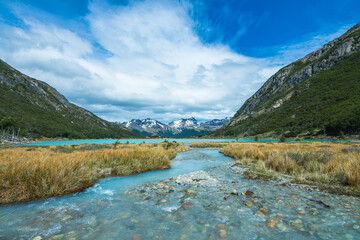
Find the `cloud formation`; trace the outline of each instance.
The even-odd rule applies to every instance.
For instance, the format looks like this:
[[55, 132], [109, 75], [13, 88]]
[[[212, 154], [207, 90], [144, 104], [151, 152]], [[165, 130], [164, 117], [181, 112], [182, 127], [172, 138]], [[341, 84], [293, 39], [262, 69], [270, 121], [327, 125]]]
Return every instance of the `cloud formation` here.
[[0, 54], [3, 59], [28, 75], [47, 82], [61, 92], [71, 101], [110, 121], [121, 121], [137, 118], [151, 117], [165, 122], [182, 117], [195, 117], [199, 119], [211, 119], [232, 116], [245, 100], [253, 94], [267, 79], [279, 69], [279, 64], [275, 64], [273, 60], [258, 59], [244, 56], [233, 51], [227, 45], [203, 43], [194, 31], [194, 21], [188, 15], [191, 6], [187, 3], [172, 1], [146, 1], [132, 2], [126, 6], [113, 6], [95, 1], [89, 4], [89, 13], [85, 18], [88, 25], [87, 37], [53, 23], [47, 23], [37, 19], [18, 16], [24, 23], [26, 27], [22, 28], [4, 24], [0, 25], [2, 33], [0, 39]]

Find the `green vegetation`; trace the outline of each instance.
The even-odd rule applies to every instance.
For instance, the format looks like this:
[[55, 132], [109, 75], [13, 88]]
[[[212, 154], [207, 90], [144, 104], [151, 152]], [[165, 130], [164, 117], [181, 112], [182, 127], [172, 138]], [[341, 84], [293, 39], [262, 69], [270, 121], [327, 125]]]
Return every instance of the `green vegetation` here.
[[281, 136], [279, 140], [281, 141], [279, 142], [286, 142], [286, 138], [284, 134], [282, 135]]
[[59, 94], [52, 88], [43, 82], [29, 78], [8, 66], [4, 62], [0, 61], [0, 129], [2, 130], [19, 132], [21, 136], [31, 136], [36, 138], [45, 137], [53, 138], [57, 137], [68, 138], [136, 138], [138, 135], [129, 131], [125, 128], [101, 119], [88, 111], [70, 103]]
[[322, 72], [303, 81], [291, 88], [277, 93], [262, 102], [255, 110], [262, 108], [268, 109], [275, 104], [276, 101], [293, 92], [293, 96], [279, 107], [270, 111], [257, 115], [250, 115], [247, 119], [240, 121], [236, 124], [216, 131], [211, 135], [216, 136], [235, 136], [245, 133], [249, 136], [271, 132], [275, 135], [279, 135], [283, 133], [290, 133], [295, 137], [298, 135], [318, 135], [339, 136], [341, 131], [346, 134], [359, 134], [360, 130], [360, 60], [360, 51], [344, 58], [344, 60], [331, 68], [330, 70]]

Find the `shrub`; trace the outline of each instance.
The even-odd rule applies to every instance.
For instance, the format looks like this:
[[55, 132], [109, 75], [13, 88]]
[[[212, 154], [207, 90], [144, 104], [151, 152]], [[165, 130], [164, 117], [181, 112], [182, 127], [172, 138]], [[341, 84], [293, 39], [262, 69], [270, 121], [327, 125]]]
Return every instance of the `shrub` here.
[[113, 149], [116, 149], [119, 144], [120, 144], [119, 140], [115, 140], [117, 141], [113, 144]]
[[281, 141], [279, 142], [286, 142], [286, 138], [284, 134], [282, 135], [281, 136], [279, 140]]
[[343, 131], [341, 130], [340, 129], [339, 136], [340, 138], [344, 139], [345, 137], [345, 135]]

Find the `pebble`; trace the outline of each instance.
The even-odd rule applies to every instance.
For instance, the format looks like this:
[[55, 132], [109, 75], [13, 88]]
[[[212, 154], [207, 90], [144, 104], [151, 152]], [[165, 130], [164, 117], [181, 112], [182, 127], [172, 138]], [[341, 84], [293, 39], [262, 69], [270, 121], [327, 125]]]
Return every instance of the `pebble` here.
[[141, 235], [139, 234], [137, 234], [133, 236], [133, 240], [141, 240]]
[[278, 230], [282, 232], [286, 231], [286, 227], [283, 223], [279, 223], [277, 226], [277, 228], [280, 229]]
[[254, 206], [254, 203], [250, 201], [245, 203], [246, 206], [250, 207]]
[[253, 215], [257, 215], [263, 218], [265, 218], [265, 215], [261, 212], [259, 211], [257, 212]]
[[261, 211], [265, 213], [268, 213], [270, 211], [268, 209], [264, 208], [260, 208]]
[[242, 192], [242, 195], [250, 196], [254, 195], [254, 192], [253, 192], [249, 190], [245, 191], [247, 192]]
[[226, 225], [221, 223], [219, 224], [217, 224], [216, 227], [222, 229], [226, 228]]
[[138, 220], [134, 218], [133, 218], [129, 220], [131, 221], [129, 222], [134, 223], [138, 223]]
[[297, 224], [302, 224], [302, 220], [301, 219], [297, 219], [293, 222]]
[[302, 223], [302, 220], [300, 219], [296, 219], [294, 222], [293, 226], [298, 230], [300, 231], [304, 231]]
[[124, 213], [126, 214], [121, 214], [120, 217], [122, 219], [130, 217], [131, 214], [129, 213]]
[[181, 239], [185, 239], [189, 237], [188, 236], [187, 234], [182, 234], [181, 237]]
[[226, 238], [227, 234], [226, 230], [222, 229], [219, 231], [219, 236], [222, 238]]
[[231, 194], [234, 195], [238, 195], [238, 191], [234, 189], [235, 190], [232, 190]]
[[68, 221], [73, 217], [70, 216], [66, 216], [61, 220], [64, 221]]
[[40, 236], [37, 236], [32, 239], [33, 240], [40, 240], [44, 239]]
[[65, 236], [62, 234], [58, 234], [60, 235], [55, 235], [50, 238], [51, 240], [55, 240], [63, 238]]
[[266, 223], [267, 226], [271, 228], [273, 228], [277, 225], [277, 221], [276, 221], [273, 219], [269, 219]]

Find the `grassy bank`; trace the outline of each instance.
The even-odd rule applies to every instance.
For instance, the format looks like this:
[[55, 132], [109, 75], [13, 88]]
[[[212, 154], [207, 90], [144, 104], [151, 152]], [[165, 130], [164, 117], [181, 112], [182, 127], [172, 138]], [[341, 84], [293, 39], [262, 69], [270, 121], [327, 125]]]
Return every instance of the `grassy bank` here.
[[178, 143], [161, 143], [157, 144], [123, 144], [101, 145], [56, 146], [48, 147], [21, 147], [4, 149], [0, 150], [0, 204], [46, 198], [58, 195], [62, 195], [81, 191], [97, 182], [101, 178], [109, 176], [124, 176], [154, 170], [166, 169], [171, 167], [171, 159], [174, 158], [179, 151], [186, 151], [188, 148]]
[[[320, 189], [327, 190], [334, 193], [360, 196], [360, 142], [289, 142], [287, 143], [224, 143], [220, 150], [224, 154], [234, 158], [238, 164], [245, 165], [250, 168], [245, 174], [246, 178], [259, 179], [275, 179], [281, 173], [289, 176], [292, 182], [309, 184], [318, 186]], [[195, 145], [197, 147], [217, 147], [219, 143], [203, 143]]]
[[229, 144], [230, 143], [222, 142], [195, 142], [191, 144], [190, 147], [199, 148], [221, 148]]

